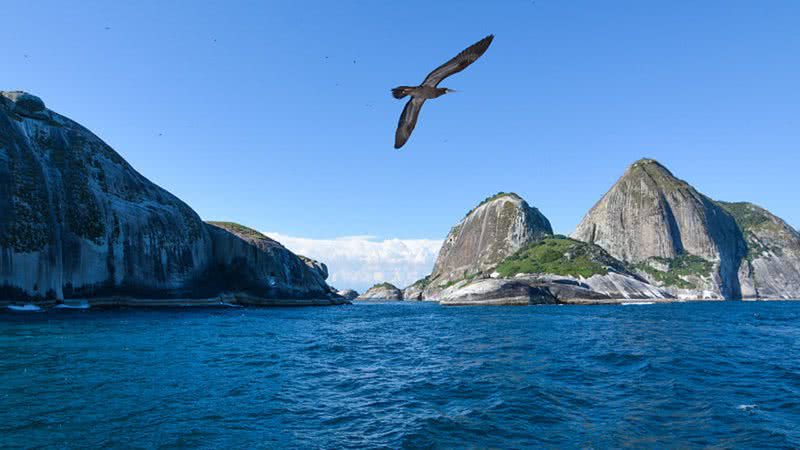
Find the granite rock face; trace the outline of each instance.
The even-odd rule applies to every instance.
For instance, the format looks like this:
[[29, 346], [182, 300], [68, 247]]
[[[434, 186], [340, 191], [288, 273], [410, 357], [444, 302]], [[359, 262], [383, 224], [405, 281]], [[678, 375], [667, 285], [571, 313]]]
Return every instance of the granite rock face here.
[[241, 293], [240, 298], [292, 299], [297, 298], [328, 298], [330, 289], [325, 282], [327, 270], [323, 264], [305, 257], [298, 257], [279, 243], [256, 231], [235, 223], [227, 222], [209, 222], [207, 226], [212, 242], [212, 269], [203, 281], [217, 280], [218, 285], [212, 285], [212, 290], [227, 292]]
[[359, 296], [358, 292], [352, 289], [345, 289], [337, 291], [338, 295], [346, 299], [347, 300], [354, 300]]
[[505, 258], [526, 245], [542, 237], [552, 234], [552, 228], [547, 218], [517, 195], [512, 193], [500, 193], [485, 200], [466, 215], [464, 219], [451, 229], [440, 251], [432, 272], [426, 283], [422, 297], [428, 299], [436, 299], [439, 292], [448, 285], [460, 280], [481, 274], [492, 268]]
[[739, 268], [746, 251], [746, 244], [734, 218], [718, 204], [675, 176], [662, 165], [651, 159], [643, 159], [631, 165], [627, 171], [586, 215], [571, 237], [598, 245], [625, 262], [640, 265], [640, 274], [652, 282], [665, 287], [678, 296], [690, 298], [740, 298]]
[[403, 290], [403, 299], [409, 301], [421, 301], [426, 300], [424, 296], [424, 291], [427, 286], [429, 281], [429, 277], [424, 277], [426, 278], [421, 279], [410, 285]]
[[474, 305], [478, 306], [501, 305], [507, 306], [541, 304], [554, 304], [558, 301], [547, 289], [522, 280], [490, 279], [475, 280], [459, 287], [447, 289], [441, 293], [440, 304], [451, 306], [459, 306]]
[[396, 301], [403, 300], [403, 292], [395, 286], [389, 283], [381, 283], [373, 286], [357, 298], [359, 300], [392, 300]]
[[[74, 298], [128, 297], [141, 299], [196, 298], [241, 292], [249, 295], [304, 299], [328, 295], [321, 267], [314, 269], [277, 243], [250, 239], [230, 230], [205, 224], [190, 207], [137, 172], [107, 144], [79, 124], [46, 108], [40, 98], [21, 92], [0, 92], [0, 302], [20, 301], [43, 302]], [[231, 279], [221, 278], [220, 273], [231, 274]]]
[[471, 280], [448, 288], [440, 294], [440, 305], [527, 305], [564, 303], [587, 304], [612, 304], [636, 301], [670, 301], [674, 298], [664, 291], [636, 277], [611, 272], [605, 275], [594, 275], [587, 279], [576, 277], [541, 274], [521, 274], [512, 278]]
[[743, 299], [800, 299], [800, 233], [785, 222], [765, 209], [750, 203], [731, 203], [719, 202], [736, 220], [744, 236], [747, 246], [747, 253], [742, 262], [739, 272], [739, 280]]
[[404, 290], [405, 300], [436, 300], [445, 305], [524, 305], [570, 302], [581, 303], [605, 302], [610, 303], [639, 299], [667, 299], [673, 296], [649, 283], [599, 246], [553, 234], [548, 219], [515, 194], [501, 194], [484, 201], [454, 227], [444, 244], [432, 274], [416, 282]]
[[457, 282], [440, 293], [440, 303], [446, 305], [512, 305], [558, 303], [623, 303], [630, 300], [648, 300], [673, 298], [668, 293], [650, 284], [627, 268], [622, 262], [612, 257], [600, 247], [561, 236], [551, 236], [532, 243], [502, 261], [488, 279], [484, 277]]

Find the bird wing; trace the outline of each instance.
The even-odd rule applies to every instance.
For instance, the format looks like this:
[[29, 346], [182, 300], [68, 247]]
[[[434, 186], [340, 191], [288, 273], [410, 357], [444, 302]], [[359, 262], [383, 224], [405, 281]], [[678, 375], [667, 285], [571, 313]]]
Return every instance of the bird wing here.
[[406, 143], [415, 127], [421, 107], [426, 99], [419, 98], [411, 98], [406, 104], [399, 120], [396, 132], [394, 148], [399, 149]]
[[492, 41], [494, 36], [489, 35], [461, 52], [456, 56], [444, 64], [440, 66], [427, 75], [422, 85], [436, 87], [443, 79], [463, 70], [485, 53]]

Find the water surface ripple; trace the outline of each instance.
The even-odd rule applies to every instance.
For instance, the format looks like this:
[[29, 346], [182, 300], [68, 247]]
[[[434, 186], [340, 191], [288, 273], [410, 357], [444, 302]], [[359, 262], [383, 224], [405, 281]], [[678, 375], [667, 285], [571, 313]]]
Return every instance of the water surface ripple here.
[[326, 308], [81, 311], [2, 314], [0, 321], [0, 447], [243, 448], [377, 448], [670, 447], [800, 447], [800, 302], [750, 303], [728, 302], [627, 306], [449, 307], [427, 304], [366, 304]]

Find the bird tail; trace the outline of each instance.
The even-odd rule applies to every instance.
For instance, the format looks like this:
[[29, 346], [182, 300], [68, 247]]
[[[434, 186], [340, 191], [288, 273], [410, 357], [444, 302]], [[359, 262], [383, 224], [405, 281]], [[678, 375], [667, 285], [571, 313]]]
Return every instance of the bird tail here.
[[392, 89], [392, 93], [393, 97], [397, 99], [401, 99], [409, 95], [414, 88], [413, 87], [405, 86], [400, 86]]

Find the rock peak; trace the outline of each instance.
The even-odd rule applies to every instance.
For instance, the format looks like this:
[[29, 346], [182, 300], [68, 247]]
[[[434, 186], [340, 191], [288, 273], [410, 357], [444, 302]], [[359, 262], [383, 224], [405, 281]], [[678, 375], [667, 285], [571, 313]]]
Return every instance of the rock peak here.
[[646, 169], [653, 168], [664, 172], [670, 176], [675, 177], [672, 173], [667, 167], [656, 160], [651, 158], [643, 158], [636, 161], [629, 167], [628, 172], [631, 172], [638, 168]]
[[469, 212], [464, 219], [452, 228], [441, 248], [424, 296], [428, 298], [435, 298], [436, 293], [452, 282], [476, 276], [492, 268], [501, 261], [529, 243], [552, 234], [552, 227], [547, 218], [537, 209], [531, 206], [517, 194], [501, 192], [485, 199]]
[[0, 91], [0, 95], [15, 103], [17, 107], [21, 107], [30, 112], [37, 112], [45, 109], [45, 105], [41, 98], [27, 92], [19, 90], [13, 91]]
[[[676, 177], [665, 167], [653, 159], [646, 158], [635, 162], [587, 214], [571, 237], [599, 245], [616, 258], [632, 264], [648, 264], [653, 260], [673, 260], [675, 267], [698, 258], [713, 265], [713, 270], [705, 270], [706, 264], [698, 264], [702, 269], [702, 280], [694, 283], [696, 292], [690, 295], [700, 295], [704, 291], [714, 291], [719, 298], [736, 298], [740, 295], [737, 272], [745, 245], [734, 219], [718, 205], [686, 182]], [[691, 283], [676, 282], [685, 286]]]

